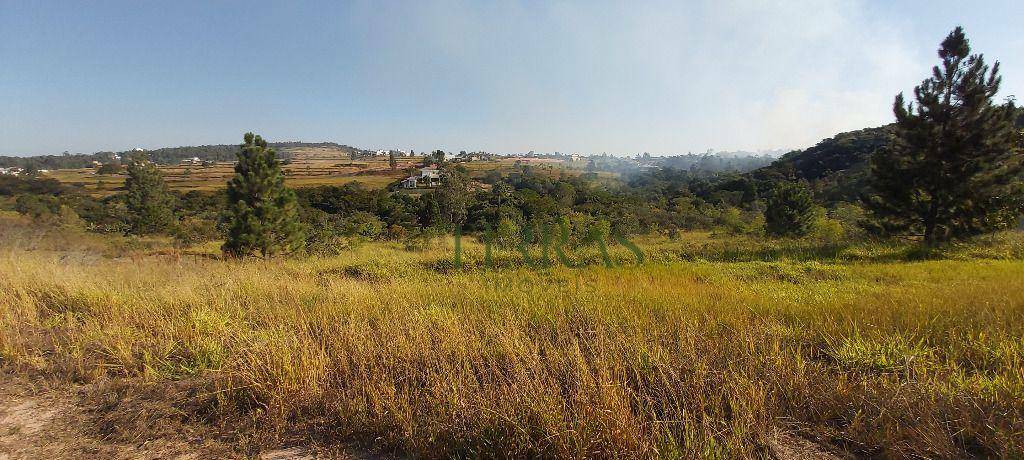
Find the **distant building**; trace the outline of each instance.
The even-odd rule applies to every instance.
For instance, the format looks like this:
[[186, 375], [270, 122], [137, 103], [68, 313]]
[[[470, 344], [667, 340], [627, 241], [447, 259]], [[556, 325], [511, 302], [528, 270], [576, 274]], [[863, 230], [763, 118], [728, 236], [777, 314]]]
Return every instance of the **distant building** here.
[[182, 160], [181, 163], [183, 165], [201, 165], [204, 163], [203, 162], [200, 158], [196, 157], [191, 157], [193, 158], [187, 158]]
[[0, 175], [4, 175], [17, 176], [23, 173], [23, 169], [18, 167], [0, 167]]
[[400, 149], [380, 149], [373, 152], [373, 155], [378, 157], [383, 156], [389, 157], [393, 152], [396, 157], [407, 157], [412, 155], [404, 150]]
[[407, 189], [424, 188], [434, 188], [441, 184], [441, 178], [440, 171], [435, 168], [422, 168], [418, 175], [415, 174], [403, 180], [402, 187]]
[[461, 153], [454, 158], [455, 161], [467, 162], [478, 161], [484, 161], [490, 158], [490, 154], [486, 152], [470, 152], [466, 153]]
[[577, 153], [574, 153], [570, 155], [570, 161], [575, 162], [581, 161], [582, 160], [582, 156], [581, 155]]

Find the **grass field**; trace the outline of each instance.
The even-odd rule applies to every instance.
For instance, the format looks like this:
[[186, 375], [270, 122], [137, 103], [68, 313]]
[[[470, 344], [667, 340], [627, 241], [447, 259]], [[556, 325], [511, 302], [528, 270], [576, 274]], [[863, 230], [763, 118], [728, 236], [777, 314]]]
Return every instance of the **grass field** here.
[[698, 458], [764, 457], [780, 433], [809, 440], [830, 450], [864, 456], [950, 458], [1024, 455], [1024, 239], [1014, 233], [928, 255], [902, 245], [823, 246], [814, 242], [742, 240], [690, 233], [680, 240], [640, 239], [649, 261], [638, 266], [624, 248], [611, 248], [618, 267], [603, 268], [594, 248], [574, 250], [572, 258], [586, 268], [527, 268], [514, 253], [499, 252], [495, 269], [480, 267], [482, 247], [465, 241], [467, 269], [452, 267], [450, 242], [440, 241], [413, 251], [393, 243], [368, 243], [335, 258], [233, 262], [173, 253], [156, 241], [132, 243], [40, 233], [9, 225], [0, 254], [0, 361], [9, 371], [83, 382], [116, 381], [149, 395], [165, 394], [166, 412], [133, 412], [136, 427], [152, 425], [159, 416], [224, 427], [236, 438], [267, 444], [294, 437], [324, 444], [356, 440], [374, 449], [423, 457]]
[[[382, 165], [374, 163], [333, 163], [321, 165], [293, 164], [284, 166], [286, 184], [291, 187], [305, 187], [323, 185], [341, 185], [353, 182], [361, 182], [368, 188], [379, 189], [405, 177], [404, 170], [389, 171], [386, 161]], [[179, 191], [223, 189], [234, 174], [232, 163], [219, 163], [211, 166], [161, 166], [160, 168], [170, 189]], [[125, 174], [99, 175], [92, 169], [51, 170], [46, 175], [67, 184], [80, 187], [90, 194], [101, 196], [113, 194], [123, 190]]]

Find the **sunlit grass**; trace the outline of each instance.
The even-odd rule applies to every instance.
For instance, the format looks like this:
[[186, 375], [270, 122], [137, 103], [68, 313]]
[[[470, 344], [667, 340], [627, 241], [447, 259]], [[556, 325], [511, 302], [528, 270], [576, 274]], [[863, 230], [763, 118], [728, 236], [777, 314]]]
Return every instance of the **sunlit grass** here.
[[396, 243], [367, 243], [339, 257], [237, 262], [152, 256], [134, 260], [15, 248], [0, 252], [0, 358], [9, 369], [34, 370], [91, 382], [104, 376], [158, 383], [191, 378], [217, 387], [224, 418], [245, 410], [271, 432], [308, 429], [342, 440], [355, 439], [432, 458], [456, 456], [635, 457], [746, 457], [763, 455], [771, 434], [780, 429], [864, 455], [943, 457], [1021, 455], [1024, 424], [1024, 271], [1017, 237], [949, 250], [907, 263], [906, 247], [880, 244], [827, 248], [808, 242], [764, 242], [705, 236], [687, 235], [679, 241], [637, 239], [651, 257], [640, 267], [622, 247], [611, 248], [617, 267], [605, 269], [595, 248], [572, 249], [571, 258], [587, 268], [523, 268], [515, 251], [497, 251], [495, 269], [482, 266], [482, 245], [466, 239], [463, 270], [451, 267], [451, 244], [442, 242], [411, 252]]

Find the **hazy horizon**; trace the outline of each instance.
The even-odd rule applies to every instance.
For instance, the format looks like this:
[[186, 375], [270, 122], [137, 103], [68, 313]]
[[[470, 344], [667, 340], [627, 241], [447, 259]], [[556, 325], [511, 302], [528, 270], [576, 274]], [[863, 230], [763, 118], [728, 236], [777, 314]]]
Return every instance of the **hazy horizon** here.
[[[662, 157], [688, 155], [702, 155], [735, 156], [741, 154], [747, 154], [751, 156], [766, 156], [777, 157], [797, 149], [721, 150], [710, 148], [697, 151], [674, 152], [664, 153], [638, 152], [595, 152], [573, 151], [540, 151], [534, 150], [518, 152], [495, 152], [476, 149], [460, 149], [469, 152], [483, 152], [505, 156], [512, 156], [532, 153], [540, 155], [559, 154], [601, 155], [605, 154], [617, 157], [631, 157], [647, 153], [654, 157]], [[271, 145], [291, 143], [314, 144], [330, 143], [370, 151], [385, 149], [390, 150], [410, 151], [399, 147], [393, 147], [369, 148], [333, 140], [267, 139]], [[32, 154], [0, 154], [7, 157], [28, 157], [58, 155], [65, 153], [72, 155], [88, 155], [108, 153], [125, 153], [142, 147], [127, 147], [123, 148], [88, 151], [71, 151], [51, 152]], [[142, 151], [170, 148], [200, 147], [215, 145], [242, 145], [238, 142], [219, 142], [221, 143], [182, 144], [155, 146]], [[414, 150], [416, 154], [429, 153], [436, 149]], [[460, 152], [453, 150], [445, 150], [448, 154]]]
[[642, 5], [614, 2], [526, 2], [491, 4], [449, 1], [274, 4], [270, 2], [142, 4], [126, 2], [55, 6], [0, 0], [0, 95], [8, 109], [0, 113], [0, 155], [34, 155], [236, 143], [247, 130], [273, 141], [335, 142], [368, 149], [389, 148], [506, 153], [533, 151], [669, 155], [689, 152], [787, 150], [805, 148], [837, 133], [890, 123], [894, 94], [911, 91], [935, 66], [937, 45], [954, 26], [964, 25], [974, 52], [983, 53], [987, 62], [1001, 61], [1002, 97], [1024, 93], [1024, 39], [1012, 19], [1024, 17], [1024, 7], [1012, 1], [987, 2], [984, 8], [956, 8], [957, 2], [907, 2], [894, 5], [879, 1], [646, 3]]

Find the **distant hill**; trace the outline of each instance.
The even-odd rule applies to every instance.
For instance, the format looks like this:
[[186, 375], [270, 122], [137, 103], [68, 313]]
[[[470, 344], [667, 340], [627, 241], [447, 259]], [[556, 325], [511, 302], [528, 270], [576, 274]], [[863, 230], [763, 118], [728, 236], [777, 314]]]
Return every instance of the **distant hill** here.
[[750, 173], [752, 177], [760, 182], [788, 179], [800, 179], [808, 181], [812, 186], [817, 196], [824, 202], [849, 201], [857, 200], [867, 184], [869, 169], [869, 159], [873, 152], [887, 144], [892, 133], [894, 124], [885, 126], [841, 133], [822, 141], [810, 148], [787, 153], [771, 164]]
[[681, 170], [686, 170], [692, 173], [745, 172], [757, 169], [770, 164], [775, 160], [775, 156], [750, 154], [745, 156], [734, 152], [721, 152], [710, 154], [692, 154], [663, 157], [657, 157], [651, 161], [655, 164], [664, 167]]
[[794, 174], [796, 178], [814, 181], [825, 179], [836, 173], [864, 167], [874, 151], [886, 145], [892, 133], [893, 124], [880, 127], [863, 129], [855, 131], [841, 133], [822, 141], [810, 148], [787, 153], [764, 169]]
[[[894, 123], [884, 126], [841, 133], [822, 141], [810, 148], [787, 153], [771, 164], [753, 171], [748, 176], [761, 184], [780, 179], [806, 179], [812, 186], [818, 199], [826, 203], [833, 203], [839, 201], [856, 201], [868, 186], [869, 162], [872, 153], [887, 144], [894, 131]], [[1018, 129], [1024, 130], [1024, 108], [1019, 108], [1016, 123]]]
[[[145, 151], [151, 161], [160, 164], [176, 164], [185, 159], [196, 157], [206, 161], [222, 162], [227, 161], [235, 161], [240, 146], [236, 144], [227, 145], [222, 144], [218, 145], [212, 145], [163, 148]], [[314, 149], [322, 151], [328, 151], [339, 156], [351, 156], [354, 152], [357, 157], [368, 153], [367, 151], [353, 147], [330, 142], [309, 143], [305, 142], [273, 142], [268, 145], [277, 151], [278, 157], [284, 159], [291, 158], [294, 151], [309, 149]]]
[[[90, 154], [77, 154], [49, 155], [25, 157], [0, 156], [0, 167], [17, 167], [31, 169], [73, 169], [91, 167], [96, 160], [104, 164], [132, 152], [122, 151], [120, 152], [98, 152]], [[151, 160], [159, 164], [176, 164], [185, 159], [197, 157], [202, 160], [215, 162], [234, 161], [239, 148], [238, 144], [219, 144], [215, 145], [168, 147], [144, 151]], [[276, 142], [269, 145], [276, 149], [280, 158], [291, 158], [293, 152], [314, 151], [325, 152], [342, 157], [366, 155], [368, 151], [345, 145], [329, 142], [310, 143], [306, 142]]]

